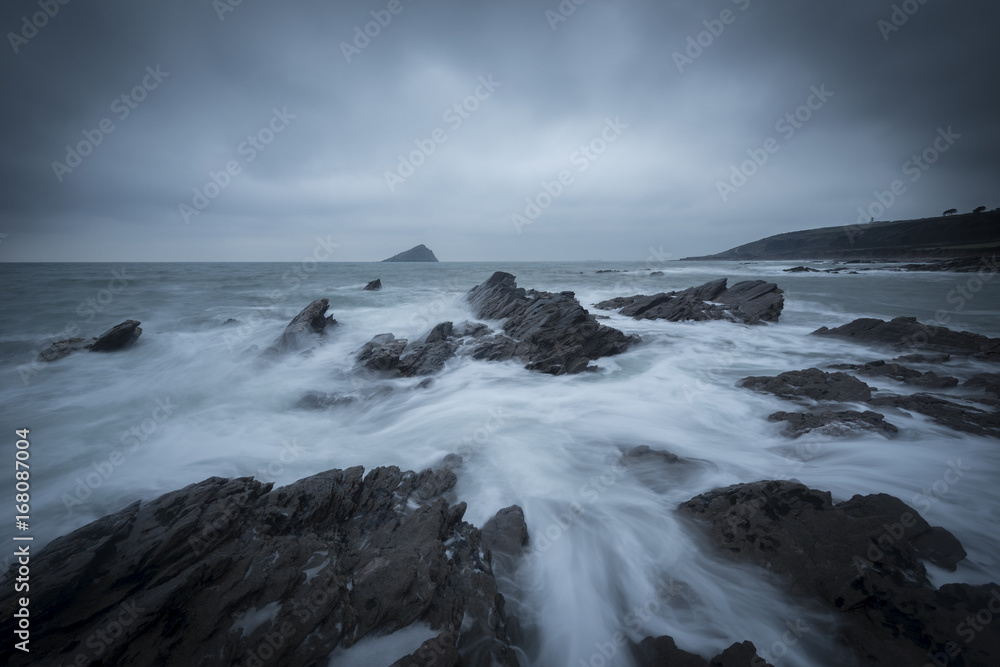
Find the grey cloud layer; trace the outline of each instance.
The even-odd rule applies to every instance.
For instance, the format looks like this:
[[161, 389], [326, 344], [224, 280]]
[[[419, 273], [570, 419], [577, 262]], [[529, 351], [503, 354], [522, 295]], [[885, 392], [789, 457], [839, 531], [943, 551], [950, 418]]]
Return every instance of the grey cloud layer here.
[[[995, 30], [1000, 8], [987, 2], [792, 2], [734, 1], [438, 2], [410, 0], [346, 3], [207, 0], [155, 3], [9, 2], [1, 9], [4, 149], [0, 159], [0, 260], [296, 260], [323, 233], [341, 238], [342, 260], [374, 260], [423, 242], [445, 260], [645, 259], [650, 245], [679, 256], [715, 251], [762, 236], [811, 226], [849, 224], [897, 178], [908, 186], [882, 218], [898, 219], [936, 214], [947, 208], [993, 207], [1000, 167], [996, 83], [1000, 56]], [[949, 127], [961, 137], [914, 183], [904, 174], [903, 165]], [[770, 140], [779, 148], [723, 202], [719, 186]], [[574, 179], [519, 233], [511, 215], [523, 215], [560, 173], [572, 169]], [[581, 171], [572, 156], [599, 138], [607, 120], [619, 118], [628, 128]], [[825, 86], [833, 95], [789, 136], [776, 123], [808, 102], [813, 87]], [[65, 147], [101, 140], [74, 168]], [[279, 133], [269, 127], [276, 111], [293, 115]], [[486, 96], [476, 94], [482, 76], [501, 84]], [[45, 7], [51, 15], [32, 37], [29, 25]], [[386, 172], [401, 173], [400, 156], [413, 170], [399, 183]], [[170, 74], [155, 82], [146, 67]]]

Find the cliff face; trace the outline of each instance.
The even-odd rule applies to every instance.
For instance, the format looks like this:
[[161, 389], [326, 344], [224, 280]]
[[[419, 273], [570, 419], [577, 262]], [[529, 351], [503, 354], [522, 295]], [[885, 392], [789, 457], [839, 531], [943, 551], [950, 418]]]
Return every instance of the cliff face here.
[[385, 262], [437, 262], [439, 261], [431, 250], [422, 244], [382, 261]]
[[684, 258], [688, 260], [771, 260], [929, 258], [976, 256], [991, 254], [1000, 249], [1000, 213], [993, 211], [979, 214], [969, 214], [913, 220], [833, 227], [785, 233], [742, 245], [714, 255]]

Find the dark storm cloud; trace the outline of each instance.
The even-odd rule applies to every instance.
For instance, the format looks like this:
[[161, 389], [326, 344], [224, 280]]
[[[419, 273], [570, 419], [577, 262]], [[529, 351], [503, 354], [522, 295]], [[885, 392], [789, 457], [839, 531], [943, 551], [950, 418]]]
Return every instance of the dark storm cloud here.
[[[766, 235], [813, 226], [854, 223], [898, 179], [907, 188], [879, 218], [900, 219], [994, 205], [998, 150], [996, 5], [979, 3], [734, 1], [434, 2], [426, 0], [266, 3], [262, 0], [147, 3], [9, 2], [1, 9], [4, 150], [0, 160], [0, 260], [297, 260], [311, 253], [319, 236], [338, 239], [337, 260], [374, 260], [423, 242], [444, 259], [646, 259], [650, 246], [678, 256], [716, 251]], [[937, 142], [948, 147], [926, 171], [905, 164]], [[90, 141], [101, 141], [76, 167], [65, 147]], [[768, 160], [744, 181], [732, 171], [754, 156]]]

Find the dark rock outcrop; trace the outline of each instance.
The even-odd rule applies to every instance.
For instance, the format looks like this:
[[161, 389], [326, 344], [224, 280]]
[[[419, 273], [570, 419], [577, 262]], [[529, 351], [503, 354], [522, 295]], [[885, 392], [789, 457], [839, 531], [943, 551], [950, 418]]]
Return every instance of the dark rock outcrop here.
[[517, 359], [525, 363], [527, 369], [555, 375], [580, 372], [587, 369], [590, 361], [622, 353], [639, 340], [638, 336], [631, 336], [601, 324], [581, 306], [572, 292], [553, 293], [517, 288], [515, 276], [498, 271], [488, 280], [470, 291], [466, 297], [477, 317], [485, 319], [504, 320], [502, 336], [497, 335], [481, 340], [472, 351], [473, 358], [499, 361]]
[[935, 327], [922, 324], [912, 317], [898, 317], [888, 322], [871, 318], [863, 318], [833, 329], [823, 327], [813, 332], [813, 335], [836, 337], [874, 346], [885, 346], [901, 350], [925, 351], [972, 357], [992, 361], [1000, 361], [1000, 339], [987, 337], [979, 334], [953, 331], [944, 327]]
[[922, 558], [950, 571], [967, 555], [958, 540], [945, 529], [930, 526], [917, 512], [896, 498], [883, 494], [854, 497], [835, 506], [829, 493], [816, 491], [794, 482], [764, 481], [732, 486], [702, 494], [681, 505], [680, 512], [696, 520], [721, 555], [732, 560], [757, 564], [785, 577], [793, 590], [814, 597], [841, 616], [840, 638], [854, 650], [861, 664], [890, 667], [926, 664], [929, 655], [954, 655], [952, 648], [961, 647], [962, 665], [992, 665], [1000, 659], [1000, 625], [985, 626], [969, 643], [967, 619], [981, 610], [1000, 606], [1000, 586], [948, 584], [936, 589], [930, 584]]
[[921, 372], [901, 365], [894, 362], [874, 361], [862, 365], [842, 364], [831, 366], [831, 368], [854, 371], [861, 375], [871, 377], [887, 377], [900, 382], [930, 388], [949, 388], [957, 386], [959, 382], [956, 378], [948, 376], [939, 376], [934, 371]]
[[893, 359], [894, 362], [913, 363], [936, 364], [945, 363], [951, 360], [951, 355], [947, 354], [908, 354]]
[[996, 373], [982, 373], [974, 376], [962, 384], [965, 388], [980, 389], [985, 392], [993, 394], [1000, 397], [1000, 374]]
[[783, 272], [794, 273], [819, 273], [822, 271], [815, 269], [811, 268], [802, 266], [798, 266], [783, 270]]
[[380, 279], [376, 279], [368, 283], [363, 289], [363, 291], [377, 291], [382, 289], [382, 284]]
[[55, 361], [77, 351], [88, 350], [94, 352], [105, 352], [118, 351], [135, 343], [141, 335], [140, 321], [128, 320], [113, 327], [99, 336], [90, 340], [79, 338], [73, 338], [56, 342], [52, 344], [40, 352], [39, 359], [48, 362]]
[[[389, 634], [419, 622], [438, 634], [401, 664], [518, 665], [505, 633], [504, 598], [498, 593], [480, 531], [462, 520], [466, 504], [452, 505], [442, 497], [457, 481], [451, 470], [404, 472], [392, 467], [365, 471], [361, 467], [324, 472], [278, 489], [251, 479], [209, 479], [145, 503], [136, 503], [52, 542], [39, 555], [32, 554], [31, 611], [33, 638], [30, 657], [14, 650], [11, 640], [0, 645], [0, 663], [15, 665], [105, 664], [178, 666], [245, 665], [264, 655], [267, 663], [292, 667], [325, 664], [334, 649], [347, 649], [365, 637]], [[0, 592], [0, 633], [12, 637], [17, 595], [9, 578]], [[100, 632], [110, 639], [85, 643]]]
[[[381, 334], [376, 336], [364, 346], [358, 354], [356, 360], [359, 365], [369, 370], [387, 372], [403, 377], [426, 376], [439, 372], [450, 359], [454, 357], [461, 344], [463, 330], [456, 331], [451, 321], [437, 324], [418, 344], [410, 345], [406, 339], [396, 339], [393, 334]], [[474, 326], [471, 331], [479, 332]]]
[[421, 243], [420, 245], [398, 254], [390, 258], [383, 260], [383, 262], [437, 262], [439, 261], [431, 250]]
[[719, 279], [700, 286], [677, 292], [664, 293], [648, 296], [619, 297], [596, 304], [596, 308], [604, 310], [618, 310], [621, 314], [638, 319], [662, 319], [670, 321], [684, 321], [729, 320], [752, 324], [778, 321], [784, 304], [783, 293], [775, 284], [762, 281], [743, 281], [727, 289], [727, 279]]
[[338, 322], [331, 316], [325, 315], [329, 307], [329, 301], [326, 297], [312, 302], [291, 320], [283, 332], [265, 352], [272, 355], [303, 350], [310, 346], [326, 334], [328, 328], [337, 326]]
[[783, 398], [807, 398], [815, 400], [823, 400], [849, 402], [862, 402], [871, 399], [871, 389], [867, 384], [844, 372], [829, 373], [813, 368], [804, 370], [786, 372], [775, 377], [763, 376], [752, 376], [740, 380], [739, 386], [763, 392], [772, 393]]
[[754, 643], [748, 641], [733, 644], [722, 653], [708, 661], [699, 656], [678, 648], [673, 638], [668, 635], [655, 638], [648, 637], [639, 644], [630, 646], [633, 659], [638, 667], [774, 667], [758, 656]]
[[512, 572], [516, 565], [517, 561], [525, 551], [529, 541], [529, 535], [523, 511], [521, 507], [515, 505], [502, 509], [482, 527], [482, 543], [493, 555], [494, 563], [501, 565], [505, 572]]
[[371, 371], [380, 372], [392, 372], [398, 370], [400, 355], [408, 344], [406, 339], [396, 339], [394, 335], [390, 333], [375, 335], [370, 342], [365, 344], [355, 357], [358, 365]]
[[828, 436], [839, 437], [854, 435], [861, 431], [873, 431], [888, 435], [899, 432], [897, 427], [885, 421], [882, 414], [872, 411], [824, 411], [820, 412], [779, 412], [769, 415], [768, 420], [772, 422], [788, 422], [782, 433], [790, 438], [797, 438], [807, 433], [816, 431]]
[[891, 407], [920, 413], [931, 418], [936, 422], [955, 430], [985, 436], [1000, 437], [1000, 413], [994, 410], [990, 411], [964, 405], [928, 394], [919, 393], [907, 396], [888, 395], [874, 398], [868, 403], [876, 407]]

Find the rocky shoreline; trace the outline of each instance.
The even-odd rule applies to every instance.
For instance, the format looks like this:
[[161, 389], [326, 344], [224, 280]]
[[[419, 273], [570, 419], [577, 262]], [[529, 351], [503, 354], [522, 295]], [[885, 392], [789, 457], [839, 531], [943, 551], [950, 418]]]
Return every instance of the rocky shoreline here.
[[[530, 519], [519, 506], [506, 507], [479, 528], [464, 520], [466, 505], [454, 492], [464, 461], [453, 454], [433, 468], [414, 473], [393, 467], [334, 469], [280, 488], [248, 478], [211, 478], [147, 502], [137, 502], [50, 543], [33, 561], [31, 593], [35, 638], [30, 659], [3, 644], [0, 660], [13, 665], [321, 665], [384, 641], [406, 649], [390, 667], [519, 665], [532, 662], [532, 636], [503, 595], [518, 592], [517, 566], [531, 545]], [[992, 665], [1000, 661], [1000, 624], [983, 623], [981, 615], [1000, 616], [1000, 584], [932, 586], [925, 563], [952, 572], [967, 555], [959, 541], [943, 527], [931, 526], [911, 507], [891, 495], [871, 494], [835, 502], [829, 493], [792, 481], [762, 480], [706, 491], [672, 507], [692, 539], [708, 541], [713, 558], [756, 566], [779, 578], [791, 596], [825, 608], [836, 621], [835, 641], [861, 665]], [[743, 378], [739, 387], [778, 396], [797, 408], [766, 416], [790, 439], [813, 433], [842, 438], [870, 431], [892, 439], [912, 412], [954, 431], [1000, 439], [1000, 373], [961, 374], [952, 360], [1000, 361], [1000, 340], [898, 317], [890, 321], [863, 319], [812, 334], [885, 351], [887, 359]], [[488, 362], [514, 361], [530, 371], [559, 376], [594, 370], [593, 361], [625, 353], [642, 340], [599, 322], [571, 292], [554, 293], [518, 288], [514, 275], [498, 272], [465, 295], [476, 321], [439, 323], [416, 341], [379, 333], [354, 354], [355, 373], [376, 378], [423, 378], [418, 388], [458, 357]], [[739, 325], [774, 326], [784, 307], [783, 291], [772, 282], [719, 280], [676, 292], [618, 297], [595, 305], [628, 318], [679, 321], [727, 320]], [[671, 636], [634, 636], [621, 632], [612, 641], [639, 666], [756, 667], [772, 664], [770, 654], [739, 638], [710, 659], [686, 651]], [[290, 354], [305, 354], [337, 331], [327, 298], [311, 302], [260, 355], [263, 363]], [[44, 361], [56, 361], [74, 350], [111, 351], [131, 347], [143, 331], [131, 319], [92, 341], [62, 340], [41, 354]], [[639, 446], [623, 455], [662, 461], [662, 480], [646, 470], [641, 481], [659, 492], [670, 485], [672, 469], [692, 463], [667, 452]], [[18, 604], [10, 569], [0, 594], [1, 632], [12, 635]], [[315, 394], [303, 398], [298, 407], [326, 409], [366, 398], [352, 395]], [[875, 388], [874, 382], [919, 390], [915, 393]]]
[[[29, 659], [4, 644], [0, 656], [8, 665], [279, 665], [294, 667], [325, 664], [330, 656], [405, 630], [398, 645], [412, 644], [410, 653], [391, 663], [391, 667], [520, 665], [516, 619], [508, 616], [493, 565], [506, 559], [509, 572], [531, 539], [520, 507], [505, 508], [480, 529], [462, 520], [466, 505], [453, 497], [457, 474], [447, 467], [415, 473], [390, 468], [326, 471], [277, 490], [250, 478], [208, 480], [111, 514], [51, 543], [33, 562], [41, 574], [31, 587], [37, 639]], [[930, 526], [916, 510], [888, 494], [857, 496], [835, 505], [829, 494], [788, 481], [762, 481], [712, 490], [680, 504], [674, 511], [689, 522], [691, 533], [706, 535], [718, 558], [753, 564], [780, 576], [791, 594], [823, 604], [839, 619], [836, 639], [863, 665], [921, 665], [928, 655], [962, 656], [952, 664], [988, 665], [1000, 655], [1000, 627], [974, 624], [977, 613], [1000, 614], [1000, 584], [931, 586], [923, 560], [950, 571], [967, 555], [958, 540], [943, 528]], [[630, 652], [637, 665], [697, 665], [756, 667], [768, 664], [751, 642], [736, 642], [709, 661], [683, 650], [670, 636], [635, 638], [620, 634], [613, 641]], [[1, 632], [12, 633], [17, 601], [9, 585], [0, 593]], [[684, 463], [666, 452], [646, 451], [676, 465]]]

